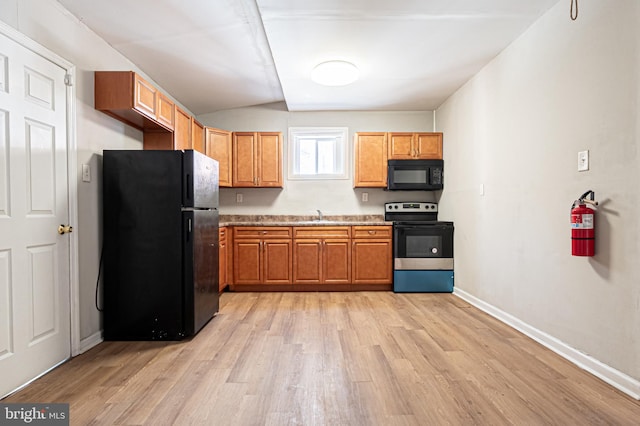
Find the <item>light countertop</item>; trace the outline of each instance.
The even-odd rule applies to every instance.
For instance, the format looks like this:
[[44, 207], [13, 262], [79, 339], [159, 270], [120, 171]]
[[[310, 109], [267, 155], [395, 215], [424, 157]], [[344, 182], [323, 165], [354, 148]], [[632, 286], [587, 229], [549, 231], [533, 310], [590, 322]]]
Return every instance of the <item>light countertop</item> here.
[[318, 215], [309, 216], [299, 215], [220, 215], [219, 222], [219, 227], [228, 226], [375, 226], [384, 225], [391, 226], [392, 222], [385, 221], [383, 215], [342, 215], [324, 216], [322, 221], [318, 220]]

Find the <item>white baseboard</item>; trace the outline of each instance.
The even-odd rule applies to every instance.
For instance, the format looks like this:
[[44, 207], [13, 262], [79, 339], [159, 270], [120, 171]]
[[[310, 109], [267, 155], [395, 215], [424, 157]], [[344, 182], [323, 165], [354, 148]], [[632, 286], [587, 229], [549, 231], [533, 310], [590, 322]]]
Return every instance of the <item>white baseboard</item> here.
[[80, 346], [79, 351], [76, 355], [81, 354], [89, 350], [97, 345], [103, 341], [102, 331], [99, 331], [85, 338], [80, 341]]
[[489, 304], [462, 290], [455, 288], [454, 294], [467, 302], [526, 335], [574, 364], [604, 381], [612, 386], [634, 398], [640, 401], [640, 381], [617, 370], [588, 355], [581, 352], [552, 336], [535, 328], [515, 317]]

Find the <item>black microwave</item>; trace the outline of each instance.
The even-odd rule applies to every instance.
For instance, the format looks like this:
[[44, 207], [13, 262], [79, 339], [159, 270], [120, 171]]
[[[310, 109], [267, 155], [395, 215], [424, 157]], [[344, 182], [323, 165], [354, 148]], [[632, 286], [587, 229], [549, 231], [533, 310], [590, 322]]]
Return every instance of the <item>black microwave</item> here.
[[443, 160], [388, 160], [387, 189], [390, 190], [439, 190], [443, 189]]

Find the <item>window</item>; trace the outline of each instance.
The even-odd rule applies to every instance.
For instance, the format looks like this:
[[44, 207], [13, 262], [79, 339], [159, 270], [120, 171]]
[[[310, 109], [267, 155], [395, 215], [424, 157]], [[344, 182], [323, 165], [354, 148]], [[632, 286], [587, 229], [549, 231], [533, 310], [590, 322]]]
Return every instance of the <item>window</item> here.
[[347, 179], [348, 175], [346, 154], [347, 150], [348, 128], [324, 128], [302, 127], [291, 127], [289, 131], [289, 179], [305, 180], [328, 179]]

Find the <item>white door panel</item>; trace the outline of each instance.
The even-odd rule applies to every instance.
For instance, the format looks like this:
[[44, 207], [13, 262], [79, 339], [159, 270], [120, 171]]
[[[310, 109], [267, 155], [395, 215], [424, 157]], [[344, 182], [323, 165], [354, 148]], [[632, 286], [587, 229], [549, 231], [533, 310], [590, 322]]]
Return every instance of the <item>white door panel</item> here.
[[11, 286], [11, 252], [8, 250], [0, 250], [0, 362], [5, 358], [11, 355], [12, 351], [13, 320], [11, 299], [12, 301]]
[[[9, 168], [8, 164], [9, 156], [8, 126], [9, 118], [9, 113], [7, 110], [0, 108], [0, 219], [6, 218], [9, 214], [9, 201], [8, 197], [9, 193]], [[4, 94], [0, 94], [0, 99], [4, 97]]]
[[0, 307], [0, 397], [36, 377], [70, 356], [70, 306], [69, 235], [58, 235], [58, 225], [69, 223], [67, 172], [67, 105], [64, 69], [1, 34], [0, 35]]

